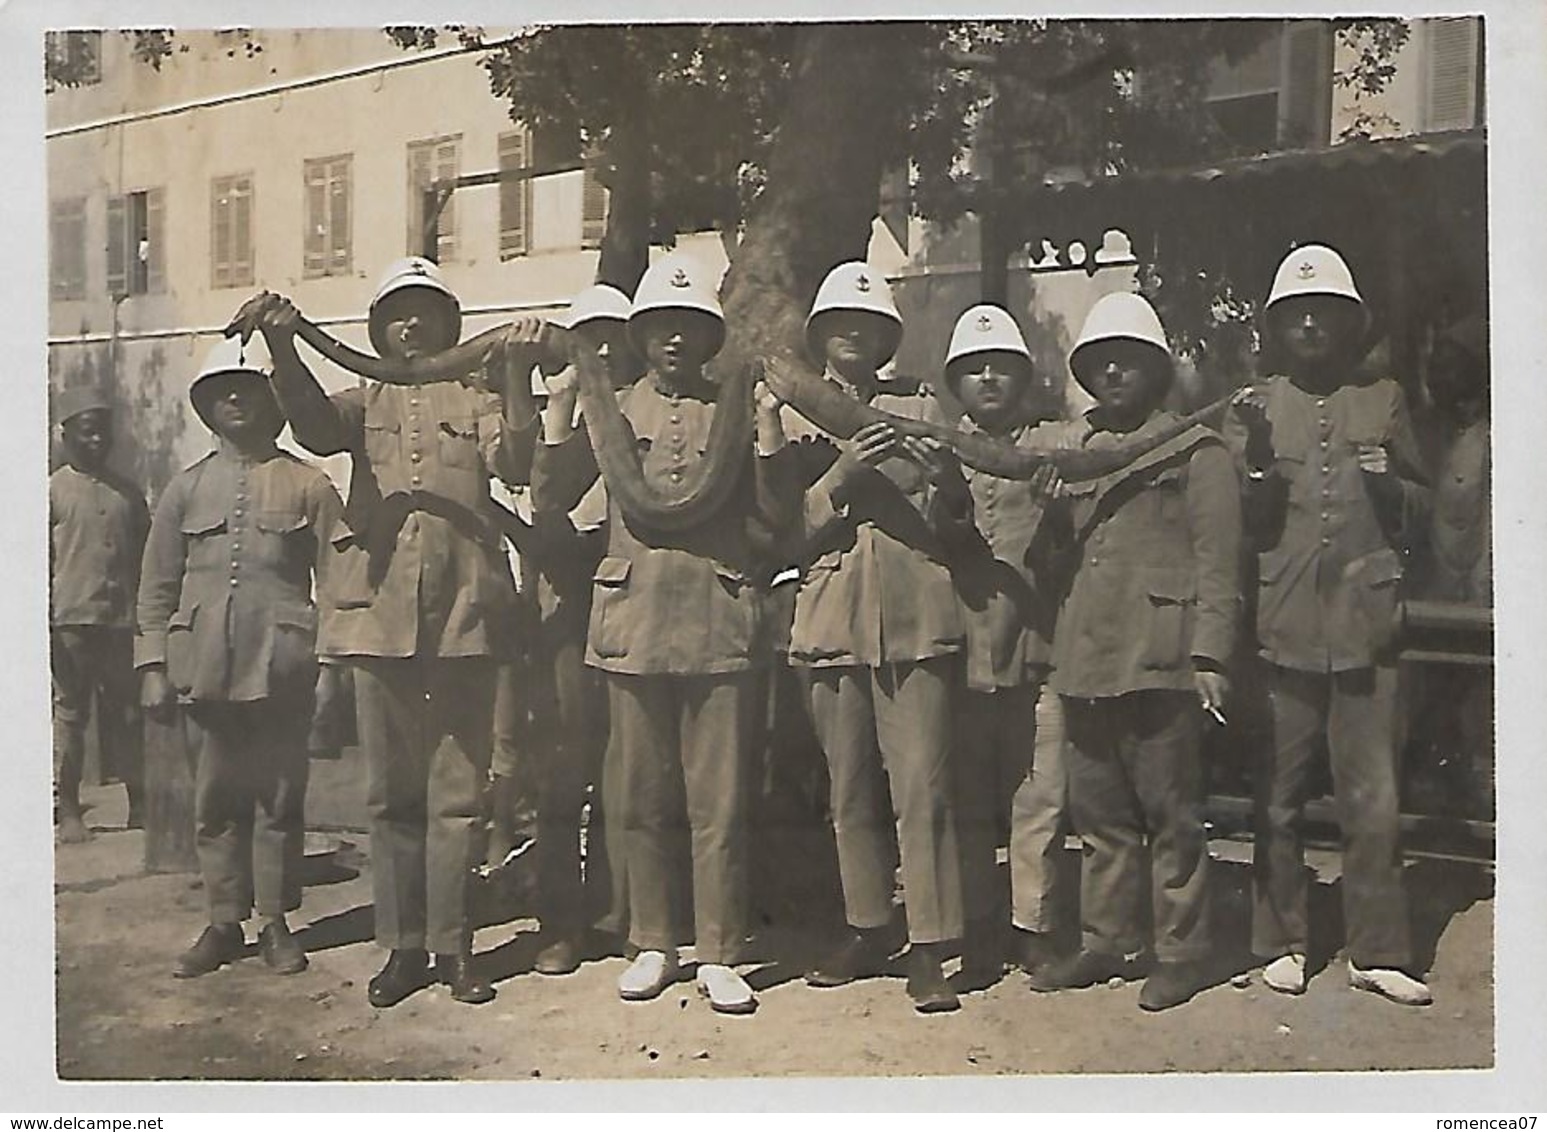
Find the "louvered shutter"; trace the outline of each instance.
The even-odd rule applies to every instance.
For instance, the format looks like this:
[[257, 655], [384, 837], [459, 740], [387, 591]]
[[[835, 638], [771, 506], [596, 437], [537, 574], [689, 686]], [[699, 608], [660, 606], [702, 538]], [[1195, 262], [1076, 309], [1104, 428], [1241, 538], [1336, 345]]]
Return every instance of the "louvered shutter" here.
[[115, 195], [107, 200], [107, 290], [111, 296], [122, 296], [128, 293], [127, 217], [126, 198]]
[[166, 263], [167, 257], [165, 211], [165, 189], [157, 188], [143, 193], [145, 213], [144, 244], [141, 252], [144, 264], [145, 291], [149, 293], [163, 293], [166, 289]]
[[1473, 128], [1476, 124], [1476, 90], [1479, 22], [1475, 17], [1434, 19], [1428, 25], [1427, 87], [1425, 106], [1426, 128], [1431, 131]]
[[[525, 254], [529, 249], [528, 226], [530, 203], [530, 181], [507, 181], [499, 183], [500, 234], [499, 238], [500, 258], [504, 260]], [[528, 137], [525, 131], [518, 130], [499, 135], [498, 166], [501, 172], [524, 169], [528, 163]]]

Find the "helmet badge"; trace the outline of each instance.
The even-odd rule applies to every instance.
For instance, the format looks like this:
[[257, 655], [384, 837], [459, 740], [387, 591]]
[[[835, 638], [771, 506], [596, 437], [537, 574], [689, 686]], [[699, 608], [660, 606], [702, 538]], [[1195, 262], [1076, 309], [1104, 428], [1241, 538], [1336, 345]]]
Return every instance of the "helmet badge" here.
[[675, 288], [684, 289], [691, 286], [691, 282], [687, 274], [683, 268], [679, 267], [675, 271], [669, 281], [670, 286]]
[[855, 284], [856, 290], [862, 293], [866, 293], [870, 291], [871, 287], [871, 282], [867, 274], [861, 273], [856, 277]]
[[992, 328], [992, 321], [987, 314], [981, 314], [977, 317], [976, 324], [976, 329], [980, 332], [989, 332]]
[[1300, 279], [1305, 280], [1309, 280], [1315, 278], [1316, 274], [1316, 269], [1314, 265], [1309, 259], [1301, 262], [1297, 269], [1297, 274]]

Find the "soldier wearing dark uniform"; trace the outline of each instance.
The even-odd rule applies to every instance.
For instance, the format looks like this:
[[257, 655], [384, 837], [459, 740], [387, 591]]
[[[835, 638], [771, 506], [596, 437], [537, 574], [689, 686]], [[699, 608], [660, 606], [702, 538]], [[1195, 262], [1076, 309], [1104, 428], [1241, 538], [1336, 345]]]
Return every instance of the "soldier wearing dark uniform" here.
[[1405, 547], [1424, 522], [1428, 494], [1403, 392], [1394, 380], [1359, 375], [1355, 368], [1366, 325], [1363, 303], [1345, 261], [1331, 248], [1313, 244], [1291, 252], [1280, 264], [1267, 305], [1268, 333], [1285, 370], [1242, 392], [1225, 431], [1244, 469], [1246, 514], [1258, 555], [1257, 636], [1272, 702], [1273, 741], [1256, 770], [1253, 951], [1270, 961], [1263, 975], [1268, 987], [1291, 995], [1303, 992], [1307, 981], [1308, 889], [1300, 829], [1313, 761], [1326, 739], [1343, 842], [1343, 892], [1351, 985], [1408, 1005], [1430, 1002], [1428, 987], [1402, 969], [1414, 961], [1399, 844], [1397, 666], [1394, 652]]
[[[1155, 450], [1113, 479], [1067, 486], [1080, 557], [1054, 635], [1052, 687], [1062, 696], [1067, 729], [1071, 818], [1084, 847], [1081, 885], [1082, 947], [1078, 953], [1032, 973], [1033, 990], [1054, 991], [1137, 977], [1147, 944], [1141, 903], [1148, 871], [1157, 964], [1140, 990], [1140, 1008], [1157, 1011], [1184, 1003], [1206, 985], [1211, 944], [1200, 725], [1208, 712], [1222, 719], [1239, 609], [1240, 500], [1231, 457], [1216, 433], [1198, 426]], [[1099, 402], [1085, 417], [1083, 446], [1091, 449], [1165, 428], [1175, 419], [1160, 408], [1172, 382], [1172, 358], [1158, 316], [1141, 296], [1115, 292], [1093, 306], [1070, 358], [1071, 373]]]
[[[416, 385], [371, 384], [328, 396], [300, 359], [293, 341], [299, 315], [287, 301], [276, 298], [261, 324], [275, 356], [274, 389], [299, 444], [320, 455], [349, 452], [354, 466], [345, 518], [333, 530], [328, 600], [336, 608], [322, 628], [320, 651], [353, 666], [359, 735], [368, 759], [377, 942], [391, 953], [367, 989], [371, 1004], [387, 1008], [432, 982], [427, 950], [436, 956], [433, 976], [460, 1002], [487, 1003], [495, 991], [473, 964], [470, 896], [483, 826], [483, 800], [490, 764], [496, 665], [509, 651], [515, 593], [490, 495], [491, 474], [515, 484], [528, 478], [537, 419], [509, 420], [501, 396], [451, 379]], [[461, 308], [430, 262], [413, 257], [392, 267], [370, 307], [370, 341], [383, 357], [410, 358], [444, 351], [458, 341]], [[507, 365], [507, 380], [530, 381], [529, 370]]]
[[133, 605], [138, 584], [141, 557], [150, 519], [142, 492], [106, 466], [113, 442], [113, 416], [106, 394], [96, 388], [70, 388], [59, 393], [54, 406], [65, 462], [49, 476], [50, 544], [50, 634], [57, 821], [61, 842], [80, 842], [88, 837], [78, 797], [85, 759], [87, 721], [95, 710], [103, 765], [123, 779], [129, 798], [128, 828], [142, 827], [142, 750], [133, 659]]
[[135, 652], [146, 710], [164, 717], [180, 702], [197, 759], [195, 778], [195, 843], [209, 909], [209, 925], [176, 965], [179, 978], [204, 975], [240, 957], [245, 946], [242, 922], [255, 908], [262, 922], [258, 945], [265, 962], [279, 974], [293, 974], [307, 967], [305, 954], [286, 924], [286, 914], [300, 906], [308, 739], [317, 675], [314, 579], [343, 504], [325, 474], [274, 445], [283, 422], [266, 378], [263, 344], [217, 343], [189, 392], [196, 412], [218, 438], [216, 450], [173, 478], [158, 503], [144, 557]]

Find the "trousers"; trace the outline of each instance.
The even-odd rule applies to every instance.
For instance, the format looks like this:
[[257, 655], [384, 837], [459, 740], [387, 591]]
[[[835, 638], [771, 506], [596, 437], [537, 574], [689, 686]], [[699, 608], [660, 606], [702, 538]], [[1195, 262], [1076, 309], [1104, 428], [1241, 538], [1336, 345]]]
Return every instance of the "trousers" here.
[[384, 947], [456, 954], [470, 946], [472, 931], [470, 908], [471, 883], [480, 843], [484, 786], [489, 771], [496, 664], [490, 658], [357, 658], [355, 662], [358, 729], [367, 757], [367, 804], [372, 823], [376, 941]]
[[626, 864], [630, 941], [641, 950], [672, 950], [682, 938], [678, 847], [685, 824], [690, 845], [695, 954], [700, 963], [731, 964], [741, 961], [748, 931], [748, 853], [752, 757], [749, 739], [753, 717], [755, 673], [743, 672], [720, 675], [606, 675], [616, 778], [611, 800]]
[[86, 753], [86, 729], [95, 704], [103, 767], [124, 781], [134, 803], [138, 800], [143, 770], [143, 750], [138, 701], [138, 684], [132, 656], [133, 630], [103, 626], [62, 626], [51, 629], [50, 646], [55, 784], [66, 805], [76, 806]]
[[[1009, 858], [1012, 924], [1021, 929], [1046, 933], [1057, 932], [1064, 885], [1059, 863], [1063, 855], [1065, 839], [1071, 828], [1065, 729], [1062, 699], [1044, 685], [1035, 699], [1035, 733], [1025, 738], [1035, 749], [1029, 772], [1018, 781], [1010, 803]], [[1024, 731], [1024, 708], [1014, 713]]]
[[255, 909], [260, 915], [277, 916], [297, 909], [301, 902], [301, 870], [304, 848], [304, 805], [309, 768], [306, 740], [311, 718], [311, 697], [299, 693], [249, 702], [195, 702], [184, 709], [187, 732], [195, 759], [195, 849], [205, 890], [211, 923], [239, 923]]
[[1253, 951], [1265, 957], [1307, 952], [1309, 876], [1304, 864], [1302, 822], [1314, 763], [1325, 736], [1342, 839], [1342, 897], [1349, 957], [1360, 966], [1401, 967], [1412, 961], [1412, 947], [1400, 849], [1396, 735], [1398, 726], [1397, 669], [1390, 665], [1333, 673], [1304, 672], [1271, 665], [1268, 672], [1274, 742], [1257, 757], [1255, 801]]
[[894, 888], [892, 827], [896, 832], [910, 942], [926, 944], [961, 938], [964, 915], [951, 761], [952, 697], [961, 661], [956, 656], [876, 667], [842, 666], [807, 669], [813, 721], [829, 765], [832, 815], [847, 921], [854, 928], [877, 928], [890, 923]]
[[1197, 700], [1189, 691], [1148, 690], [1094, 699], [1063, 697], [1068, 740], [1070, 812], [1083, 846], [1081, 885], [1082, 946], [1090, 951], [1113, 955], [1133, 954], [1145, 949], [1143, 894], [1146, 871], [1150, 882], [1154, 953], [1161, 962], [1187, 962], [1204, 958], [1210, 946], [1208, 855], [1203, 813], [1204, 787]]

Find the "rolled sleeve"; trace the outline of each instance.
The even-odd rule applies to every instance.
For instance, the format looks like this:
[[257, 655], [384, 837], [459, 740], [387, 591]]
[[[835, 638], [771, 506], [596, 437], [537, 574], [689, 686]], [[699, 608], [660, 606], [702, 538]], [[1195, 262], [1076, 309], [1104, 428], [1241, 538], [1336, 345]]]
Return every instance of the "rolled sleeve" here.
[[1241, 605], [1240, 562], [1242, 530], [1239, 488], [1233, 463], [1226, 449], [1214, 443], [1198, 448], [1190, 458], [1186, 495], [1186, 504], [1197, 573], [1197, 608], [1191, 654], [1222, 667], [1227, 666], [1233, 652]]

